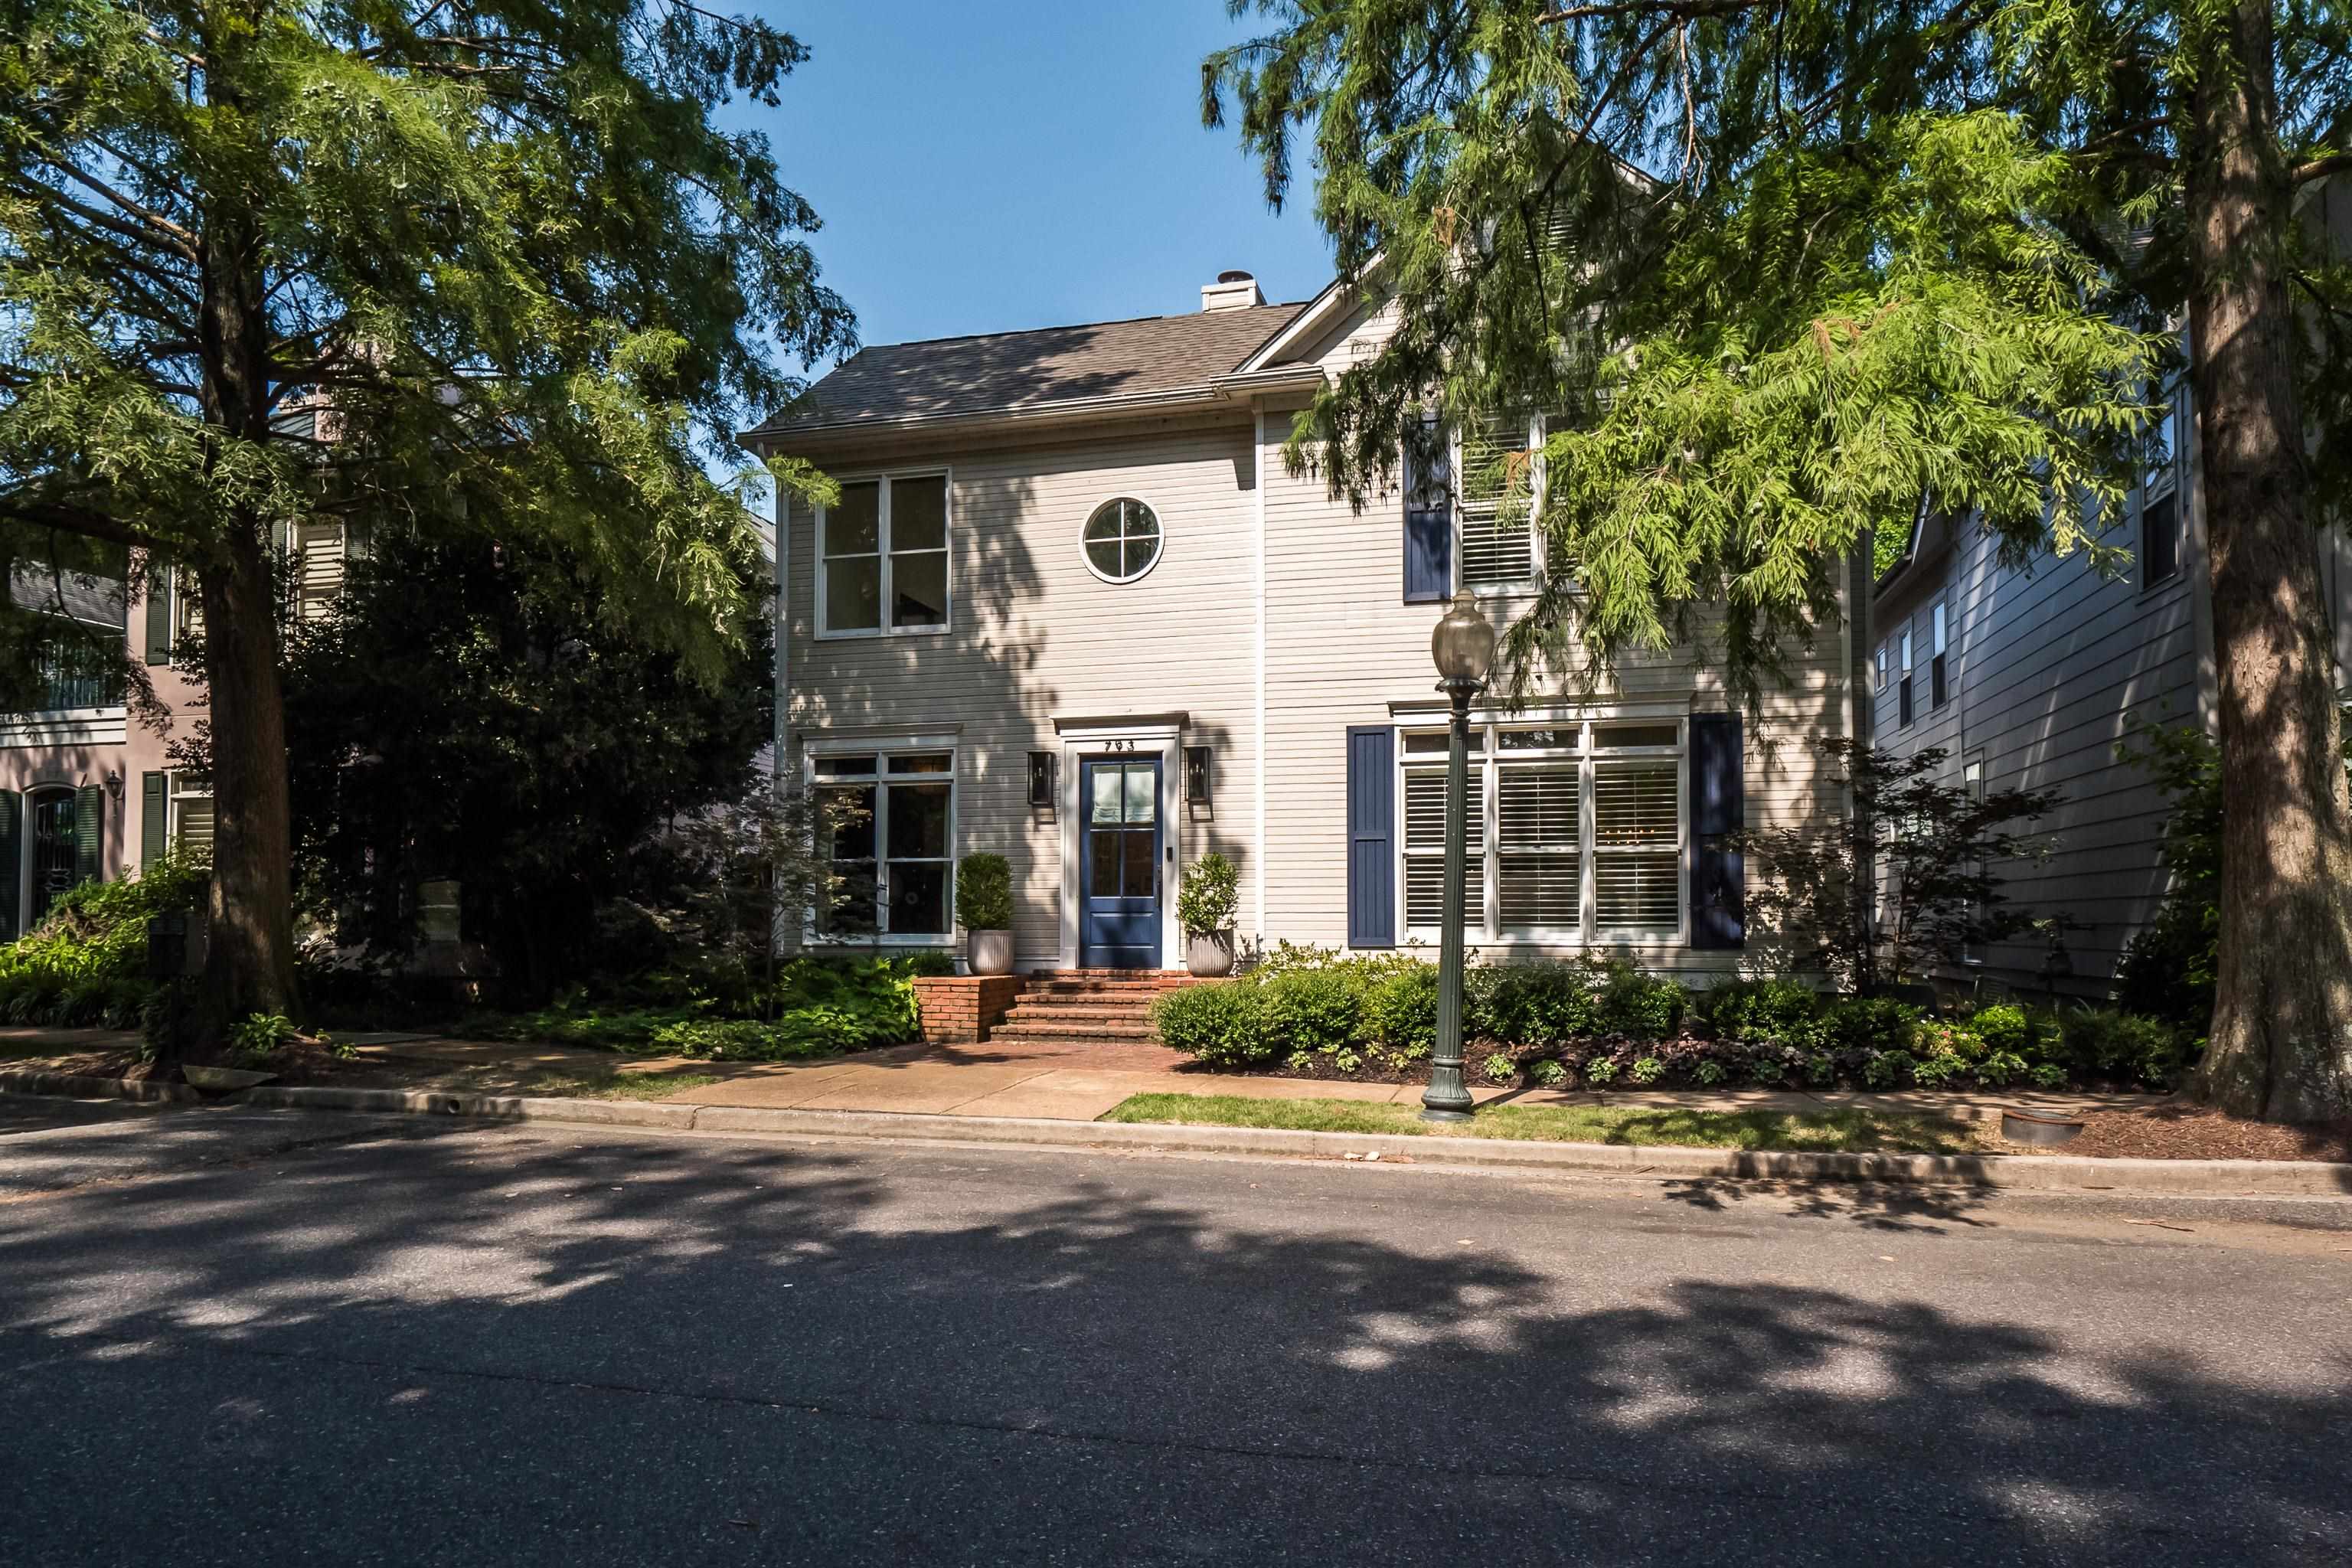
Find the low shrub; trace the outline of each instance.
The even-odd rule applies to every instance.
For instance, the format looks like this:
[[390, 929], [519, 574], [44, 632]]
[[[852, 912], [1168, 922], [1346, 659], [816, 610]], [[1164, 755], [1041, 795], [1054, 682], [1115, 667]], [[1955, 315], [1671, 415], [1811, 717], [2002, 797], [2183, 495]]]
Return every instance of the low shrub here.
[[1753, 1041], [1811, 1047], [1826, 1038], [1822, 1020], [1823, 999], [1813, 988], [1793, 980], [1771, 978], [1723, 982], [1692, 998], [1691, 1012], [1699, 1030], [1717, 1039]]
[[[1197, 984], [1169, 991], [1155, 1001], [1152, 1013], [1162, 1042], [1213, 1067], [1248, 1067], [1292, 1054], [1264, 1027], [1265, 986], [1250, 978], [1220, 983]], [[1305, 1063], [1293, 1059], [1294, 1071]]]
[[1595, 995], [1591, 977], [1580, 966], [1558, 963], [1531, 963], [1487, 967], [1471, 971], [1479, 980], [1465, 997], [1471, 1028], [1482, 1036], [1525, 1045], [1557, 1045], [1588, 1035], [1595, 1029]]
[[1969, 1021], [1969, 1029], [1979, 1038], [1990, 1051], [2022, 1055], [2034, 1035], [2024, 1009], [2013, 1004], [2003, 1004], [1979, 1009]]
[[1831, 1005], [1821, 1016], [1825, 1041], [1835, 1049], [1873, 1052], [1909, 1052], [1914, 1047], [1916, 1027], [1923, 1015], [1921, 1008], [1884, 997], [1842, 999]]
[[1481, 1067], [1482, 1073], [1489, 1081], [1498, 1084], [1509, 1083], [1517, 1074], [1517, 1066], [1508, 1054], [1497, 1052], [1486, 1057]]
[[918, 974], [940, 971], [937, 954], [921, 958], [796, 959], [781, 967], [761, 1017], [728, 1016], [709, 1005], [663, 1007], [600, 1006], [579, 995], [530, 1014], [471, 1018], [459, 1025], [460, 1031], [494, 1037], [532, 1039], [618, 1050], [653, 1050], [714, 1059], [782, 1060], [906, 1042], [919, 1037], [919, 1013], [911, 982]]
[[1676, 980], [1647, 975], [1627, 964], [1612, 963], [1606, 968], [1605, 976], [1591, 1004], [1591, 1026], [1601, 1034], [1618, 1034], [1641, 1042], [1671, 1038], [1677, 1031], [1689, 995]]
[[1418, 963], [1409, 969], [1400, 970], [1375, 982], [1365, 994], [1360, 1008], [1363, 1038], [1388, 1047], [1391, 1052], [1416, 1058], [1428, 1052], [1434, 1041], [1440, 978], [1436, 967]]
[[1278, 1050], [1335, 1052], [1355, 1041], [1363, 1017], [1361, 976], [1336, 967], [1286, 971], [1262, 984], [1261, 1027]]
[[146, 977], [148, 921], [160, 914], [194, 912], [204, 901], [209, 871], [203, 858], [175, 856], [159, 859], [135, 879], [85, 882], [58, 896], [35, 930], [0, 949], [0, 1021], [16, 1026], [138, 1027], [152, 986]]
[[1531, 1081], [1538, 1087], [1551, 1088], [1559, 1087], [1566, 1081], [1568, 1074], [1565, 1066], [1557, 1059], [1546, 1058], [1533, 1063], [1528, 1069], [1528, 1076]]
[[2165, 1020], [2104, 1008], [2077, 1007], [2062, 1010], [2054, 1018], [2055, 1058], [2074, 1079], [2140, 1082], [2158, 1088], [2170, 1088], [2194, 1062], [2201, 1046]]

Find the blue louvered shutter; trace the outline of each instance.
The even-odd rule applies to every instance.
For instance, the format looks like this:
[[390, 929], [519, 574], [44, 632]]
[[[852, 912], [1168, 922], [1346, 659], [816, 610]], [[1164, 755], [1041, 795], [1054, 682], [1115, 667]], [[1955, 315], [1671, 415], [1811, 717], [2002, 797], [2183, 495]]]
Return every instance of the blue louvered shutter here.
[[1350, 727], [1347, 732], [1348, 942], [1351, 948], [1392, 948], [1395, 944], [1395, 889], [1393, 731], [1386, 726]]
[[1692, 845], [1691, 881], [1691, 942], [1696, 949], [1740, 949], [1744, 944], [1744, 858], [1727, 839], [1744, 829], [1744, 756], [1741, 717], [1737, 712], [1692, 715], [1689, 754]]
[[1409, 443], [1404, 460], [1402, 596], [1405, 603], [1444, 602], [1451, 596], [1453, 574], [1453, 532], [1450, 480], [1445, 467], [1444, 447], [1433, 437], [1425, 443]]

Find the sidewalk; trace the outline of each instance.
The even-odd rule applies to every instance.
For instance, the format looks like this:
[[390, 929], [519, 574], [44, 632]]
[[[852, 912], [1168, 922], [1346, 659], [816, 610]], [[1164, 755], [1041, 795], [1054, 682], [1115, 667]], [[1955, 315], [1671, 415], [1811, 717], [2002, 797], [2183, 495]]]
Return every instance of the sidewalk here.
[[[1007, 1040], [980, 1045], [913, 1045], [818, 1062], [795, 1064], [723, 1063], [673, 1057], [629, 1058], [562, 1047], [431, 1039], [365, 1039], [360, 1055], [389, 1067], [408, 1063], [520, 1076], [535, 1071], [599, 1075], [608, 1072], [719, 1078], [661, 1099], [683, 1104], [1093, 1121], [1134, 1094], [1157, 1093], [1418, 1103], [1422, 1087], [1221, 1074], [1192, 1069], [1190, 1058], [1158, 1045]], [[2157, 1096], [2082, 1096], [2024, 1090], [1996, 1095], [1768, 1090], [1662, 1093], [1573, 1091], [1473, 1085], [1472, 1094], [1481, 1104], [1654, 1106], [1693, 1110], [1814, 1111], [1850, 1109], [1908, 1112], [1970, 1121], [1997, 1118], [2002, 1106], [2058, 1113], [2119, 1109], [2157, 1102]]]

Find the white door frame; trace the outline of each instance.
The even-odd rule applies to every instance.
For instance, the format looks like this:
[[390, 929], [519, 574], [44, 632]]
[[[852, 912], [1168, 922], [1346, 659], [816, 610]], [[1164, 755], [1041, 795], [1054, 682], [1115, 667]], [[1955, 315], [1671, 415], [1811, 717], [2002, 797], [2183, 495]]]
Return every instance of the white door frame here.
[[1160, 761], [1159, 805], [1163, 842], [1161, 888], [1161, 968], [1182, 967], [1182, 942], [1173, 896], [1183, 865], [1178, 840], [1181, 752], [1179, 725], [1166, 721], [1129, 724], [1108, 723], [1064, 730], [1059, 737], [1061, 752], [1062, 892], [1059, 968], [1077, 968], [1085, 886], [1081, 856], [1086, 803], [1081, 797], [1083, 762], [1097, 758], [1139, 759], [1156, 755]]

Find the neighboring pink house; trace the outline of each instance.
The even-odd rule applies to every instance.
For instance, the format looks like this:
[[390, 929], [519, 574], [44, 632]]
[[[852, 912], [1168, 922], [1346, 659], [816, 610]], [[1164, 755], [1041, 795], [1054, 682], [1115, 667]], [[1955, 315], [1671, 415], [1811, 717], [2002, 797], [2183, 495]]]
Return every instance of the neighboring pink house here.
[[[209, 843], [213, 805], [202, 776], [173, 770], [165, 753], [170, 736], [131, 719], [119, 671], [62, 649], [43, 662], [43, 702], [33, 711], [0, 714], [0, 940], [12, 940], [37, 922], [58, 895], [81, 881], [126, 876], [179, 839]], [[178, 628], [178, 595], [141, 595], [135, 582], [74, 574], [57, 574], [17, 563], [6, 583], [12, 603], [122, 634], [130, 658], [143, 666], [156, 699], [172, 716], [175, 732], [192, 710], [201, 711], [201, 685], [171, 661], [171, 648]]]

